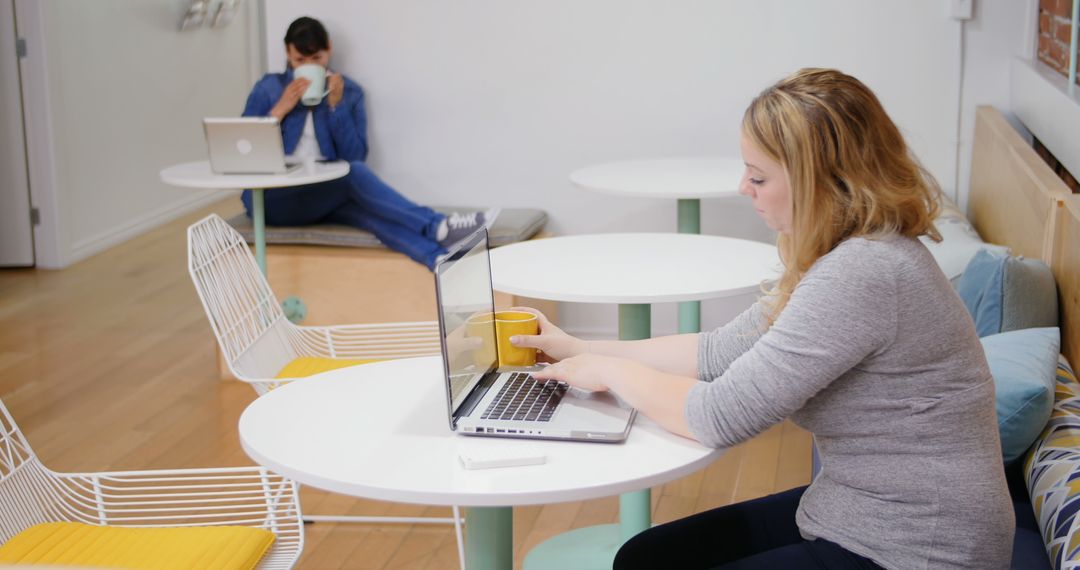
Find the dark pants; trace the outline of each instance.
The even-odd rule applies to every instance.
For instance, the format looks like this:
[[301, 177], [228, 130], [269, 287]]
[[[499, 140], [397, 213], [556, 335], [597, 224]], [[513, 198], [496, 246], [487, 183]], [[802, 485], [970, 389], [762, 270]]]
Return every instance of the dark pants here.
[[[435, 239], [437, 228], [445, 216], [428, 208], [412, 203], [380, 179], [362, 162], [350, 162], [350, 173], [341, 179], [301, 186], [269, 189], [264, 193], [267, 225], [294, 226], [321, 223], [332, 223], [348, 225], [371, 232], [389, 248], [404, 253], [414, 260], [429, 267], [433, 265], [436, 257], [446, 251]], [[250, 192], [245, 191], [242, 200], [250, 217], [252, 208]]]
[[618, 552], [614, 564], [614, 570], [667, 568], [740, 570], [751, 569], [881, 569], [875, 562], [851, 552], [834, 543], [820, 539], [809, 541], [801, 537], [795, 522], [795, 512], [806, 486], [770, 496], [714, 509], [649, 529], [629, 540]]

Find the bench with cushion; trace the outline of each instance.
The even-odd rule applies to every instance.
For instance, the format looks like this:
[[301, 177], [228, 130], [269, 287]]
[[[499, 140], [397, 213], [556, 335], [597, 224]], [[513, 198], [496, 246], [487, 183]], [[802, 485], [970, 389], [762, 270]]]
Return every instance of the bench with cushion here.
[[[372, 233], [349, 226], [330, 224], [317, 224], [305, 226], [266, 226], [266, 244], [336, 246], [347, 247], [380, 248], [385, 247]], [[529, 239], [542, 230], [547, 220], [547, 214], [543, 210], [527, 208], [504, 208], [489, 231], [490, 245], [495, 247]], [[254, 234], [251, 219], [245, 214], [239, 214], [226, 221], [240, 233], [248, 243], [252, 243]], [[474, 208], [433, 207], [434, 210], [447, 214], [457, 211], [466, 212], [479, 210]]]

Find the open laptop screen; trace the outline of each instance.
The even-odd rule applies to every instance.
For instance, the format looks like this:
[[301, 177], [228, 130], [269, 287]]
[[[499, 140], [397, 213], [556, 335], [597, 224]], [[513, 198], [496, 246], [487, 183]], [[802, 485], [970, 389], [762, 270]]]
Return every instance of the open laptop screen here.
[[448, 378], [448, 389], [452, 415], [484, 374], [497, 368], [497, 357], [493, 313], [494, 307], [486, 229], [482, 229], [467, 239], [438, 266], [436, 284], [444, 361]]

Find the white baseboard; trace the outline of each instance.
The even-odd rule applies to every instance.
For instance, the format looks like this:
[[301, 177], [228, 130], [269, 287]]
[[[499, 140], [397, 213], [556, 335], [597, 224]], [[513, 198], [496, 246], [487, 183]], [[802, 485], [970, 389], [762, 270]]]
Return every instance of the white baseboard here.
[[133, 219], [121, 226], [82, 240], [73, 244], [68, 264], [69, 265], [112, 247], [182, 216], [232, 196], [238, 196], [240, 191], [207, 190], [192, 195], [190, 198], [168, 205]]

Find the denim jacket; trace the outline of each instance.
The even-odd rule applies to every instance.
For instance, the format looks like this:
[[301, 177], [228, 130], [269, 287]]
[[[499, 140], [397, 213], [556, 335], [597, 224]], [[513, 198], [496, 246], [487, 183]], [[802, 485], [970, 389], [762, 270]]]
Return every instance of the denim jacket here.
[[[325, 97], [316, 107], [310, 108], [298, 103], [282, 120], [281, 127], [284, 150], [287, 155], [293, 153], [299, 141], [309, 108], [313, 111], [313, 123], [317, 141], [322, 155], [329, 160], [363, 161], [367, 157], [368, 149], [366, 137], [366, 117], [364, 109], [364, 96], [361, 86], [344, 76], [344, 91], [342, 99], [335, 108], [331, 109]], [[290, 67], [285, 73], [268, 73], [255, 84], [247, 100], [242, 116], [268, 116], [270, 111], [280, 98], [285, 88], [293, 79], [293, 71]]]

